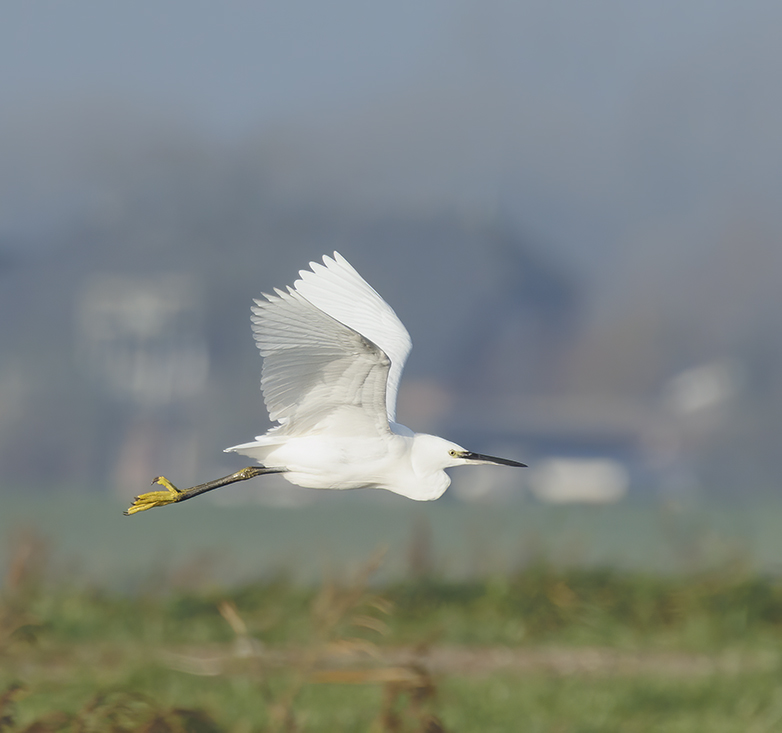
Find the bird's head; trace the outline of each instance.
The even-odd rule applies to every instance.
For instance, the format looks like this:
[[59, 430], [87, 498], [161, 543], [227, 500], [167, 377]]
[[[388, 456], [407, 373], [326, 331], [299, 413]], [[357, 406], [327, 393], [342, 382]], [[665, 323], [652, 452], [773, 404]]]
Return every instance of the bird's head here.
[[469, 451], [457, 444], [439, 437], [423, 434], [417, 434], [414, 449], [414, 461], [418, 468], [425, 470], [437, 470], [464, 465], [491, 464], [519, 467], [526, 467], [526, 464], [514, 460], [495, 457]]
[[439, 498], [450, 485], [450, 477], [446, 474], [445, 469], [462, 465], [483, 464], [495, 464], [522, 467], [526, 464], [508, 459], [499, 458], [471, 452], [456, 444], [439, 437], [426, 434], [414, 434], [410, 458], [413, 470], [417, 478], [415, 482], [404, 481], [395, 486], [390, 487], [392, 491], [416, 500], [433, 500]]

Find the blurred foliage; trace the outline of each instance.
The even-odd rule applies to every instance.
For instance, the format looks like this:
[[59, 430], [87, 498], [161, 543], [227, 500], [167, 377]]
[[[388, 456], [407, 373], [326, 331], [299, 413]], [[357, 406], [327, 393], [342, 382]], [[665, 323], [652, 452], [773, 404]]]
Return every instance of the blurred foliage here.
[[782, 628], [782, 584], [778, 579], [747, 574], [737, 567], [695, 575], [663, 576], [605, 568], [560, 567], [538, 562], [510, 577], [501, 576], [471, 583], [455, 583], [432, 579], [415, 583], [404, 583], [387, 589], [387, 595], [396, 605], [394, 629], [403, 637], [406, 633], [421, 633], [423, 624], [447, 642], [494, 644], [516, 644], [522, 642], [554, 642], [608, 644], [625, 642], [642, 643], [646, 640], [690, 647], [722, 645], [778, 633]]
[[[782, 631], [782, 583], [775, 578], [744, 574], [738, 568], [686, 576], [663, 576], [603, 568], [565, 568], [537, 563], [514, 575], [464, 582], [427, 578], [383, 586], [382, 599], [392, 607], [383, 643], [412, 643], [424, 636], [440, 643], [467, 644], [575, 643], [580, 644], [653, 643], [696, 648], [739, 643], [760, 643]], [[231, 628], [221, 619], [220, 604], [226, 602], [234, 604], [253, 636], [269, 644], [306, 642], [313, 630], [313, 608], [323, 590], [299, 587], [280, 578], [227, 589], [217, 587], [130, 596], [97, 588], [71, 589], [65, 585], [26, 595], [22, 609], [17, 601], [7, 601], [5, 614], [18, 607], [13, 623], [15, 636], [44, 634], [49, 639], [64, 643], [89, 643], [107, 639], [119, 643], [225, 643], [234, 637]]]
[[666, 576], [597, 568], [563, 567], [539, 560], [514, 573], [468, 582], [447, 581], [432, 572], [420, 572], [412, 580], [379, 586], [371, 581], [380, 556], [369, 559], [349, 581], [324, 580], [319, 587], [302, 587], [282, 576], [230, 589], [208, 584], [183, 590], [160, 583], [133, 595], [84, 586], [44, 573], [46, 547], [32, 536], [18, 546], [7, 571], [0, 596], [0, 730], [4, 733], [67, 731], [146, 731], [150, 733], [224, 731], [483, 731], [516, 729], [521, 720], [528, 731], [626, 731], [630, 730], [719, 731], [774, 730], [782, 721], [782, 581], [750, 573], [736, 564], [706, 573]]

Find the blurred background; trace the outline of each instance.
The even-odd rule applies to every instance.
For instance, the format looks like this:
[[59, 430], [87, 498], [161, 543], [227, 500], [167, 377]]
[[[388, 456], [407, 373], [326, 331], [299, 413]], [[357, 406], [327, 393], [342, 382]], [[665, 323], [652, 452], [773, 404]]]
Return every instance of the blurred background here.
[[[6, 529], [22, 515], [63, 527], [64, 507], [106, 499], [112, 513], [162, 473], [181, 486], [221, 476], [245, 465], [220, 451], [264, 432], [269, 427], [259, 388], [260, 364], [250, 333], [249, 305], [261, 292], [291, 283], [309, 261], [338, 249], [397, 311], [415, 343], [399, 398], [399, 421], [486, 452], [525, 460], [528, 471], [456, 472], [442, 511], [501, 504], [540, 513], [539, 503], [730, 502], [732, 516], [778, 496], [782, 395], [782, 178], [781, 5], [757, 0], [526, 2], [264, 2], [160, 0], [118, 4], [81, 1], [55, 4], [13, 3], [4, 7], [0, 39], [0, 486], [6, 504]], [[270, 478], [213, 495], [215, 501], [291, 506], [355, 500], [300, 490]], [[148, 519], [165, 532], [211, 508], [207, 498]], [[138, 532], [146, 514], [106, 532]], [[394, 497], [362, 498], [390, 506]]]

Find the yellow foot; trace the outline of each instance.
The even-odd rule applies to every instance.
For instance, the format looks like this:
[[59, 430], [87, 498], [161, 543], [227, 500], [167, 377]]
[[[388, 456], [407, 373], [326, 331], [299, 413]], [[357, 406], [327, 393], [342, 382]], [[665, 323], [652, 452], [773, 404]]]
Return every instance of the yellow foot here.
[[162, 476], [158, 476], [152, 481], [152, 485], [158, 484], [164, 487], [167, 491], [154, 491], [142, 494], [136, 497], [133, 503], [124, 513], [126, 516], [159, 506], [163, 506], [180, 501], [184, 493], [175, 487], [169, 480]]

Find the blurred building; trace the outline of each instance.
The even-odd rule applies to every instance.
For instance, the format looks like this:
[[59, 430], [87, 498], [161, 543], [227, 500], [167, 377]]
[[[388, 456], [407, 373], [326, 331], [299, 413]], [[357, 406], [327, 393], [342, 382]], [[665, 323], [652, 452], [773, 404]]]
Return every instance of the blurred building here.
[[175, 453], [180, 474], [186, 477], [194, 476], [197, 465], [198, 426], [195, 421], [194, 403], [203, 392], [208, 379], [210, 358], [199, 316], [203, 307], [193, 278], [185, 274], [136, 276], [96, 274], [87, 280], [78, 298], [76, 312], [78, 365], [100, 391], [123, 405], [127, 423], [116, 437], [115, 464], [110, 470], [115, 487], [124, 495], [147, 482], [159, 472], [164, 455]]

